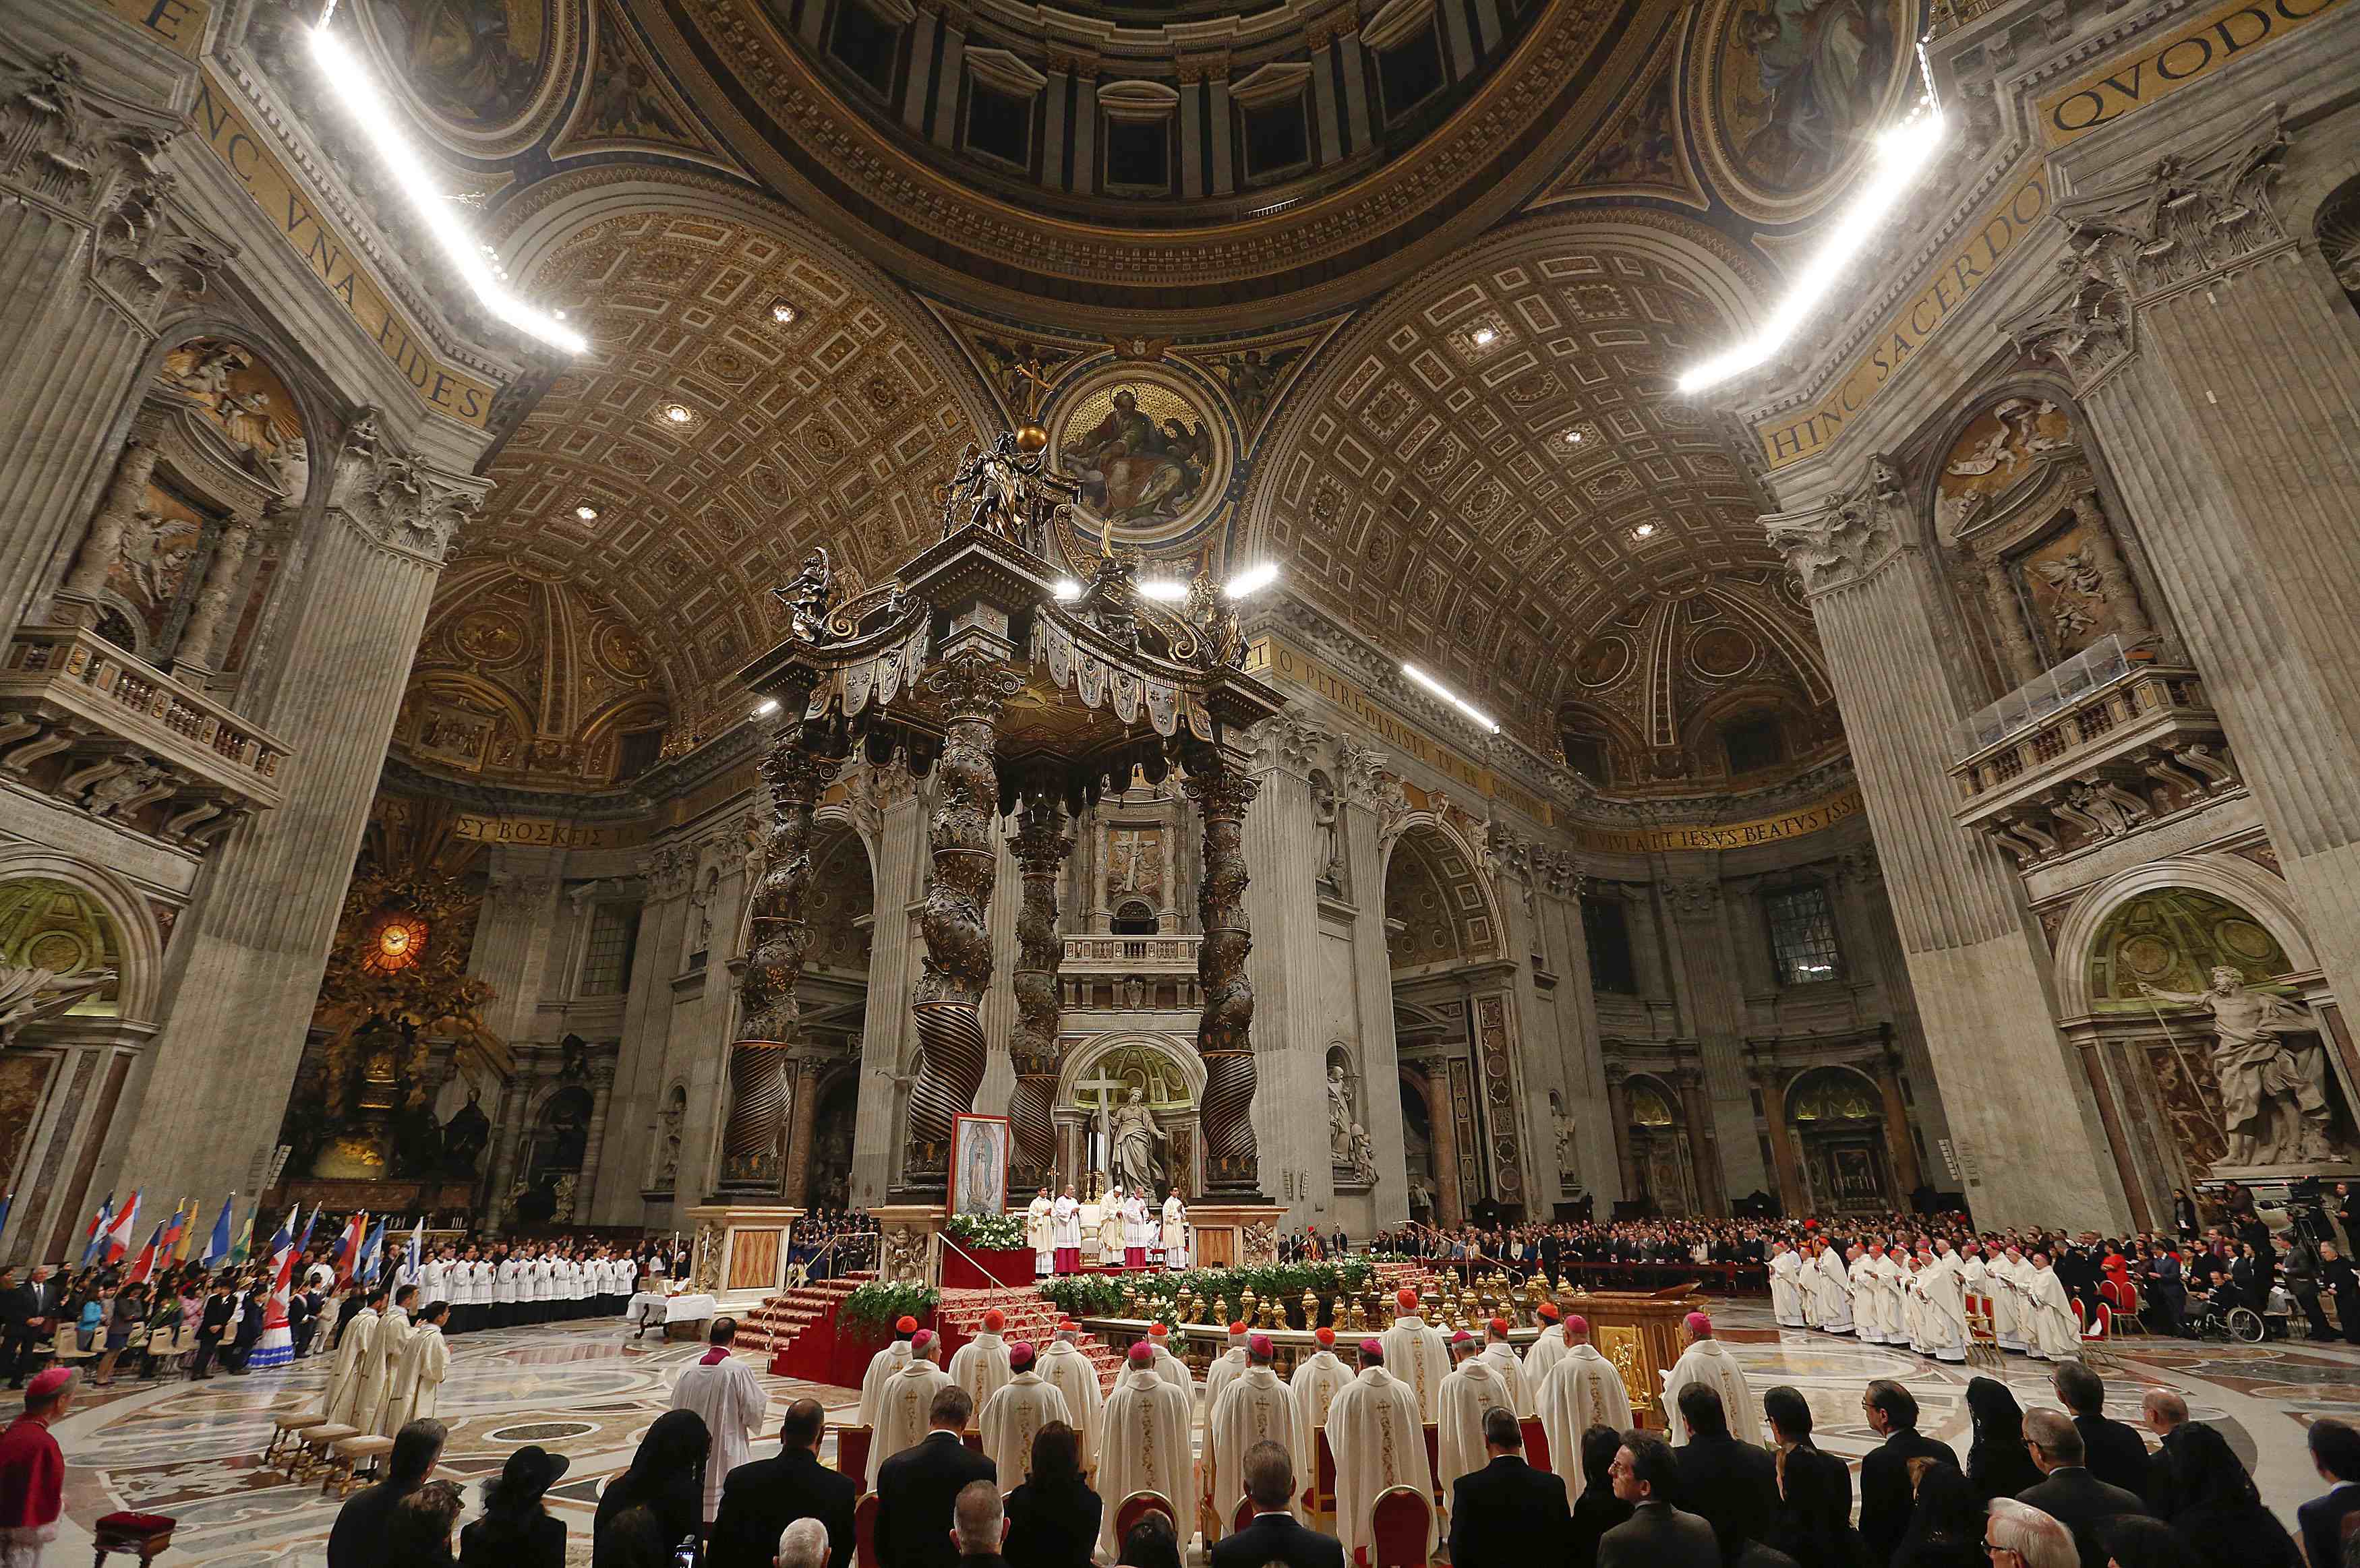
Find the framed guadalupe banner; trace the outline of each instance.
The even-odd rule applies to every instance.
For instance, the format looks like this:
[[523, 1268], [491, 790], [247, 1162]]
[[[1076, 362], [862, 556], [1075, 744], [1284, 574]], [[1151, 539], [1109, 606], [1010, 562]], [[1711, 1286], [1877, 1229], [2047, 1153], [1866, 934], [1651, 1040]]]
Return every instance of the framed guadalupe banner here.
[[1008, 1117], [960, 1115], [955, 1116], [950, 1163], [949, 1209], [952, 1214], [999, 1216], [1006, 1214], [1011, 1134]]

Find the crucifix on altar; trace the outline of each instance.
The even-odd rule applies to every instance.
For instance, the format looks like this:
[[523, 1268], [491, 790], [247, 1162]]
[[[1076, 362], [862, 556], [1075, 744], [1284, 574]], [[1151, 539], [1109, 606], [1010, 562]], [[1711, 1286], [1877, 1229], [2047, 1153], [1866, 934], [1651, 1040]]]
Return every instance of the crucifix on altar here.
[[1086, 1163], [1088, 1171], [1111, 1179], [1111, 1114], [1114, 1095], [1127, 1087], [1122, 1081], [1102, 1075], [1093, 1079], [1079, 1081], [1075, 1085], [1078, 1098], [1089, 1100], [1094, 1090], [1094, 1118], [1089, 1127]]

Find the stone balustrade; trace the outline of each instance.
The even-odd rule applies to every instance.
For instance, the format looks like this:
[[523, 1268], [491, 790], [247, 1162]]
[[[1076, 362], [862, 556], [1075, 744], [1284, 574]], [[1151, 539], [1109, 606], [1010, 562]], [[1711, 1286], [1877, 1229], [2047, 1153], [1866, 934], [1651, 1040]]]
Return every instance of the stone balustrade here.
[[1196, 974], [1201, 937], [1195, 935], [1157, 935], [1153, 936], [1069, 936], [1064, 939], [1063, 973], [1082, 972], [1096, 974]]
[[0, 773], [100, 819], [200, 854], [247, 814], [277, 807], [284, 798], [279, 774], [290, 752], [285, 744], [213, 698], [156, 670], [85, 627], [25, 626], [11, 638], [0, 665]]

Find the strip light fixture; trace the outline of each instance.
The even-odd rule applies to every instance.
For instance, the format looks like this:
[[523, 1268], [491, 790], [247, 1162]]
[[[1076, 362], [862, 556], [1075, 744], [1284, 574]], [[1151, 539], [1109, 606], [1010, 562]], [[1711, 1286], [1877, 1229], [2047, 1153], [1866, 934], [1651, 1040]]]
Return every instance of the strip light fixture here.
[[1794, 286], [1753, 338], [1686, 371], [1676, 382], [1678, 392], [1696, 393], [1742, 374], [1774, 357], [1808, 320], [1935, 159], [1948, 137], [1945, 116], [1926, 99], [1907, 119], [1877, 136], [1871, 174], [1805, 266]]
[[573, 354], [586, 351], [587, 340], [550, 313], [528, 303], [508, 289], [486, 250], [455, 217], [453, 204], [445, 199], [425, 162], [400, 130], [395, 110], [384, 99], [367, 68], [331, 29], [328, 16], [311, 29], [311, 51], [337, 100], [344, 105], [410, 203], [413, 212], [491, 314], [521, 332]]
[[1401, 665], [1402, 673], [1419, 685], [1491, 733], [1499, 733], [1501, 726], [1487, 714], [1468, 702], [1415, 665], [1405, 662]]

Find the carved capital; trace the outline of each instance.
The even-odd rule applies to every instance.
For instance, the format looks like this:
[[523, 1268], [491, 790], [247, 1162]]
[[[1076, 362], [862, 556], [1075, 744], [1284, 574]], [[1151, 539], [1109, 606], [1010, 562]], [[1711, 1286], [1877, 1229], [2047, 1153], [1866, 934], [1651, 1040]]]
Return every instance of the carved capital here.
[[1005, 700], [1022, 689], [1022, 678], [1000, 659], [974, 648], [955, 652], [938, 662], [922, 677], [927, 689], [942, 700], [949, 721], [972, 720], [995, 724]]
[[1261, 785], [1240, 768], [1225, 764], [1216, 764], [1185, 774], [1180, 783], [1184, 791], [1207, 821], [1240, 821], [1260, 791]]
[[2079, 265], [2092, 276], [2110, 277], [2136, 303], [2234, 273], [2292, 242], [2285, 223], [2274, 208], [2271, 191], [2289, 145], [2278, 105], [2271, 104], [2240, 128], [2191, 153], [2166, 155], [2145, 173], [2059, 206], [2056, 213], [2072, 234]]
[[675, 844], [657, 847], [642, 855], [639, 861], [639, 870], [648, 884], [650, 897], [655, 900], [676, 897], [686, 891], [696, 868], [697, 856], [694, 850], [686, 845]]
[[1280, 714], [1257, 726], [1253, 732], [1255, 768], [1284, 768], [1299, 774], [1306, 771], [1322, 757], [1338, 746], [1336, 735], [1289, 714]]
[[376, 409], [365, 410], [350, 428], [336, 462], [330, 505], [373, 543], [439, 568], [464, 520], [479, 508], [490, 482], [433, 468], [399, 451], [386, 433]]
[[1830, 591], [1863, 581], [1897, 555], [1906, 534], [1902, 474], [1896, 461], [1880, 453], [1871, 456], [1866, 475], [1855, 489], [1814, 509], [1765, 517], [1763, 521], [1769, 542], [1782, 552], [1809, 594]]
[[1666, 904], [1677, 919], [1695, 920], [1710, 919], [1718, 912], [1721, 895], [1721, 887], [1719, 881], [1708, 878], [1684, 878], [1665, 882], [1662, 887]]
[[2065, 371], [2079, 393], [2087, 394], [2130, 356], [2136, 345], [2131, 303], [2096, 245], [2089, 245], [2060, 261], [2060, 282], [2045, 299], [2002, 325], [2020, 352], [2036, 359], [2051, 360]]

